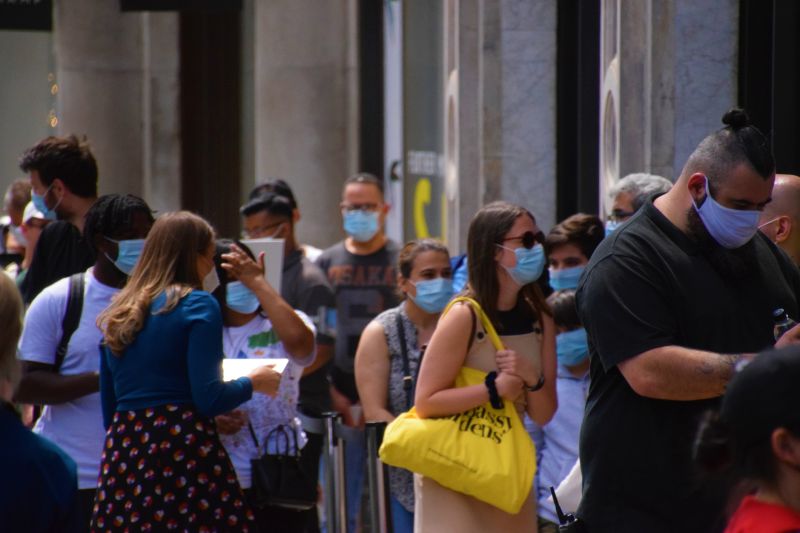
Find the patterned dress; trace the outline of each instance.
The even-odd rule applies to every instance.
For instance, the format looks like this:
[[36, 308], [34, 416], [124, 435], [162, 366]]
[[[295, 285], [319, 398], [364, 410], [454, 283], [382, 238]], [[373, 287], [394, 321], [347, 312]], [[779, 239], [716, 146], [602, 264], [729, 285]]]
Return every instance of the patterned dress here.
[[180, 531], [203, 532], [226, 531], [255, 531], [252, 512], [247, 506], [232, 465], [218, 438], [213, 420], [186, 406], [164, 405], [146, 409], [115, 413], [112, 424], [108, 431], [102, 456], [100, 478], [93, 512], [92, 531]]
[[[389, 351], [390, 362], [389, 389], [389, 411], [396, 416], [408, 410], [407, 395], [403, 385], [404, 369], [400, 338], [400, 334], [404, 335], [411, 375], [416, 377], [420, 360], [420, 350], [417, 345], [417, 333], [414, 325], [407, 316], [404, 302], [398, 306], [383, 312], [374, 319], [383, 326]], [[407, 511], [414, 513], [414, 499], [413, 476], [411, 472], [401, 468], [389, 467], [389, 484], [391, 495], [398, 500]], [[397, 315], [400, 315], [403, 331], [398, 331]]]

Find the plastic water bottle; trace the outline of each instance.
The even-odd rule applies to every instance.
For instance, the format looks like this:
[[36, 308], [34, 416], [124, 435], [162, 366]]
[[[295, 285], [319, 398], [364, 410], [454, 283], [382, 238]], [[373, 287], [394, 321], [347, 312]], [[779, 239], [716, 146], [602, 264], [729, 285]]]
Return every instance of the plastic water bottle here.
[[774, 327], [773, 331], [776, 342], [784, 333], [796, 325], [796, 321], [790, 318], [783, 308], [778, 308], [773, 311]]

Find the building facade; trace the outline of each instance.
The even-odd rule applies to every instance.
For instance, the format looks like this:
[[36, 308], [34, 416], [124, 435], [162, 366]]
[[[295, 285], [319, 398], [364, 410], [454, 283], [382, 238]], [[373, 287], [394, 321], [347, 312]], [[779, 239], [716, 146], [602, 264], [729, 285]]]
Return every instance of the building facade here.
[[464, 250], [468, 221], [481, 205], [500, 198], [528, 206], [544, 229], [576, 211], [603, 213], [606, 190], [620, 177], [631, 172], [651, 172], [675, 179], [692, 148], [710, 131], [720, 126], [720, 117], [728, 108], [741, 104], [773, 140], [780, 172], [799, 172], [800, 163], [793, 147], [800, 125], [796, 103], [799, 9], [790, 0], [434, 0], [244, 0], [240, 1], [53, 0], [50, 5], [51, 23], [37, 29], [21, 28], [2, 11], [25, 3], [0, 1], [0, 68], [8, 73], [0, 87], [0, 181], [3, 187], [20, 175], [15, 160], [23, 149], [47, 134], [87, 134], [99, 159], [101, 192], [129, 192], [143, 196], [156, 210], [192, 209], [209, 218], [226, 237], [239, 234], [238, 207], [255, 182], [284, 177], [295, 189], [303, 216], [297, 231], [301, 240], [322, 247], [342, 238], [338, 206], [341, 183], [352, 173], [365, 169], [384, 178], [390, 203], [389, 232], [397, 241], [424, 236], [442, 237], [455, 253]]

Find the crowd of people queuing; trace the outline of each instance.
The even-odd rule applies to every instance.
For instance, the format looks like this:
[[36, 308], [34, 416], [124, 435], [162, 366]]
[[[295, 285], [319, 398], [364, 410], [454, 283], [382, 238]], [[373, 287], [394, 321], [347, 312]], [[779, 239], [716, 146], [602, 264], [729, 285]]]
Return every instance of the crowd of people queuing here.
[[[20, 166], [29, 176], [12, 184], [5, 195], [2, 249], [7, 274], [0, 277], [0, 526], [10, 531], [324, 531], [316, 506], [298, 510], [259, 499], [254, 460], [279, 450], [278, 429], [296, 435], [290, 446], [314, 484], [319, 483], [323, 438], [302, 423], [334, 410], [356, 431], [371, 421], [390, 422], [413, 406], [421, 418], [452, 416], [497, 399], [513, 403], [535, 445], [536, 479], [522, 511], [514, 515], [424, 477], [390, 466], [388, 482], [392, 531], [558, 531], [564, 509], [578, 516], [568, 530], [596, 532], [775, 532], [800, 530], [800, 418], [795, 403], [800, 367], [800, 328], [788, 324], [800, 315], [800, 177], [777, 174], [769, 143], [741, 110], [731, 110], [693, 152], [675, 181], [644, 173], [627, 175], [609, 191], [607, 214], [573, 214], [545, 232], [525, 206], [499, 201], [480, 208], [469, 225], [466, 254], [452, 257], [444, 244], [432, 238], [396, 244], [384, 232], [388, 206], [380, 178], [360, 172], [345, 181], [339, 203], [345, 239], [323, 250], [296, 241], [301, 212], [288, 182], [277, 179], [258, 184], [240, 210], [243, 239], [274, 238], [284, 240], [281, 287], [272, 287], [264, 275], [264, 259], [240, 240], [222, 239], [202, 217], [182, 210], [155, 216], [143, 199], [127, 194], [97, 195], [98, 166], [85, 139], [47, 137], [24, 153]], [[359, 531], [366, 456], [363, 441], [345, 443], [347, 530]], [[460, 302], [441, 315], [456, 293], [473, 298], [490, 319], [505, 349], [495, 350], [472, 306]], [[262, 359], [265, 364], [236, 379], [223, 381], [221, 359]], [[496, 374], [484, 384], [454, 387], [457, 373], [465, 366]], [[281, 370], [269, 361], [288, 360]]]

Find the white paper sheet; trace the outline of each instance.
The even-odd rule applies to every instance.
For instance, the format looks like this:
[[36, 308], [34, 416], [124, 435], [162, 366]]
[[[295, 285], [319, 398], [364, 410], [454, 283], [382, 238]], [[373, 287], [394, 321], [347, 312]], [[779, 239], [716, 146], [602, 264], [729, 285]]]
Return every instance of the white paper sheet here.
[[241, 241], [248, 246], [257, 258], [260, 252], [265, 252], [265, 277], [267, 281], [277, 292], [281, 292], [281, 283], [283, 263], [284, 239], [259, 238], [261, 239], [248, 239]]
[[222, 363], [223, 375], [223, 381], [229, 381], [234, 380], [247, 375], [255, 369], [261, 366], [267, 365], [273, 367], [275, 371], [282, 373], [288, 364], [288, 359], [248, 359], [224, 358]]

